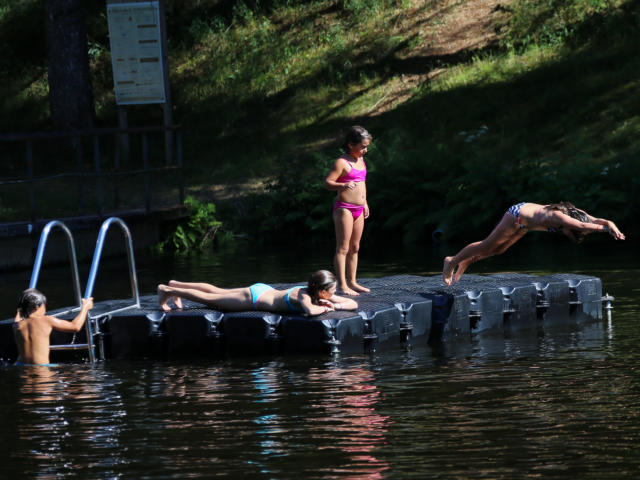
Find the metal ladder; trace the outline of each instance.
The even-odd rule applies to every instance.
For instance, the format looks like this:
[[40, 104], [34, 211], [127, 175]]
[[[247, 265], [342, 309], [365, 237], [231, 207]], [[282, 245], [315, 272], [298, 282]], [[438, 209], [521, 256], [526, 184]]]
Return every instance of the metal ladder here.
[[[98, 319], [117, 312], [140, 307], [140, 301], [133, 249], [132, 237], [129, 229], [123, 220], [117, 217], [111, 217], [103, 222], [100, 229], [85, 292], [84, 298], [89, 298], [93, 296], [93, 291], [107, 232], [111, 225], [116, 224], [120, 227], [124, 235], [126, 243], [130, 281], [131, 285], [132, 295], [134, 303], [130, 305], [105, 312], [101, 312], [94, 316], [90, 314], [86, 322], [92, 324], [92, 328], [99, 340], [99, 353], [100, 359], [104, 359], [104, 347], [103, 338]], [[93, 363], [95, 356], [95, 351], [89, 354]]]
[[[51, 230], [56, 227], [62, 230], [66, 234], [67, 242], [67, 248], [71, 264], [72, 276], [75, 297], [78, 306], [67, 310], [55, 313], [51, 316], [57, 316], [81, 310], [81, 301], [80, 286], [75, 245], [72, 234], [65, 224], [58, 220], [54, 220], [47, 223], [43, 229], [41, 235], [29, 285], [29, 288], [36, 288], [47, 241]], [[87, 349], [91, 363], [95, 361], [93, 342], [92, 325], [87, 319], [85, 326], [87, 342], [81, 344], [75, 343], [75, 333], [71, 344], [58, 344], [50, 345], [50, 350], [78, 350]]]

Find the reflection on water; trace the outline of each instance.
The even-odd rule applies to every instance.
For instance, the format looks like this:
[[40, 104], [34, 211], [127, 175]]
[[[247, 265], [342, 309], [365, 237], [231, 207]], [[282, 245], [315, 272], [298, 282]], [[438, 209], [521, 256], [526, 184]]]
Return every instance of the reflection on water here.
[[[611, 320], [586, 323], [572, 321], [545, 323], [540, 329], [501, 335], [476, 335], [470, 341], [438, 347], [421, 346], [352, 357], [307, 356], [236, 359], [208, 363], [120, 362], [21, 368], [0, 366], [0, 439], [0, 478], [163, 478], [212, 477], [283, 479], [332, 479], [425, 478], [458, 479], [515, 478], [602, 479], [635, 478], [640, 465], [637, 449], [640, 439], [638, 354], [640, 307], [637, 263], [608, 251], [600, 257], [589, 257], [589, 265], [559, 264], [555, 271], [574, 271], [602, 277], [604, 290], [616, 297]], [[230, 263], [225, 260], [220, 266], [177, 271], [187, 277], [221, 276]], [[168, 278], [172, 265], [161, 265], [155, 275], [149, 266], [142, 266], [142, 285], [150, 285], [158, 275]], [[400, 262], [379, 273], [435, 273], [420, 265], [411, 270]], [[289, 281], [312, 266], [303, 263], [277, 279]], [[529, 262], [522, 271], [546, 272], [521, 257], [517, 262]]]
[[253, 478], [326, 478], [370, 479], [408, 477], [469, 478], [623, 478], [640, 468], [636, 450], [640, 435], [640, 420], [637, 402], [640, 386], [635, 352], [621, 352], [618, 336], [638, 338], [633, 322], [638, 316], [616, 311], [614, 332], [609, 331], [606, 321], [498, 338], [475, 338], [469, 350], [450, 346], [446, 352], [424, 347], [342, 358], [317, 357], [271, 358], [192, 364], [106, 362], [98, 365], [70, 365], [54, 368], [2, 368], [2, 437], [10, 446], [2, 470], [8, 477], [63, 477], [82, 470], [87, 478], [177, 478], [220, 475]]
[[15, 395], [15, 402], [3, 402], [3, 406], [11, 408], [12, 415], [3, 419], [2, 438], [11, 439], [10, 466], [4, 465], [5, 471], [31, 476], [58, 476], [82, 467], [94, 469], [97, 476], [143, 473], [179, 478], [186, 472], [211, 472], [214, 465], [225, 470], [257, 474], [290, 475], [290, 461], [298, 464], [299, 471], [314, 477], [378, 478], [390, 465], [377, 457], [386, 443], [388, 416], [377, 413], [383, 396], [375, 384], [376, 376], [369, 364], [360, 360], [353, 366], [313, 358], [310, 365], [306, 360], [292, 367], [276, 361], [247, 365], [240, 364], [181, 366], [155, 364], [79, 366], [54, 368], [5, 368], [2, 374]]
[[[349, 475], [343, 475], [347, 478], [378, 479], [389, 467], [389, 463], [378, 458], [378, 450], [386, 444], [385, 434], [389, 417], [378, 413], [382, 395], [375, 384], [375, 376], [369, 368], [362, 365], [349, 368], [313, 369], [308, 376], [309, 386], [316, 392], [324, 392], [311, 405], [310, 417], [315, 419], [309, 423], [309, 433], [312, 438], [330, 443], [336, 441], [334, 445], [325, 449], [339, 448], [346, 454], [345, 465], [349, 466]], [[325, 473], [330, 474], [344, 472], [345, 468], [332, 466], [327, 468]]]

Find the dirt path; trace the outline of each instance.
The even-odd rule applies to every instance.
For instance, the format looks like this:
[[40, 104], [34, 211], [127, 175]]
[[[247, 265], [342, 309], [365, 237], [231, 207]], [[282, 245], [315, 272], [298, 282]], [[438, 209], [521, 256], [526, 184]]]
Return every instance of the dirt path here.
[[412, 92], [417, 86], [438, 76], [445, 72], [448, 64], [457, 62], [496, 44], [500, 25], [505, 21], [505, 7], [511, 0], [444, 0], [440, 1], [416, 1], [399, 23], [396, 30], [406, 37], [419, 40], [418, 45], [396, 53], [397, 63], [406, 66], [405, 70], [399, 77], [390, 79], [385, 97], [375, 104], [364, 114], [373, 116], [381, 114], [410, 99]]

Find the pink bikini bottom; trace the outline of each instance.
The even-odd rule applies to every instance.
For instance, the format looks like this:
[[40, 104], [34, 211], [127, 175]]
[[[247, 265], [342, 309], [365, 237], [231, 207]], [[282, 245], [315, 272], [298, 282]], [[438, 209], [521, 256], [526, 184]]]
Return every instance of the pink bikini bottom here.
[[334, 204], [333, 211], [339, 208], [343, 208], [349, 210], [352, 214], [354, 221], [363, 213], [364, 207], [363, 205], [356, 205], [340, 201], [336, 201]]

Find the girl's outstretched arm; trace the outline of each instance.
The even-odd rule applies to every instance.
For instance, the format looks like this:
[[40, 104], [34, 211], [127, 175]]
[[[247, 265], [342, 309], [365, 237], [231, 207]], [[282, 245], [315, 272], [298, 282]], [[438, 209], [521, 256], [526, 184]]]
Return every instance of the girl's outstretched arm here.
[[562, 227], [565, 227], [571, 230], [576, 230], [585, 233], [585, 234], [597, 232], [608, 232], [617, 240], [624, 240], [625, 236], [619, 230], [615, 224], [609, 220], [599, 219], [589, 216], [589, 219], [593, 221], [593, 223], [579, 221], [565, 214], [555, 210], [552, 215], [552, 221], [561, 223]]
[[588, 214], [587, 215], [592, 223], [604, 226], [608, 231], [611, 235], [611, 236], [617, 240], [625, 240], [625, 236], [618, 228], [615, 223], [609, 220], [601, 218], [596, 218]]

